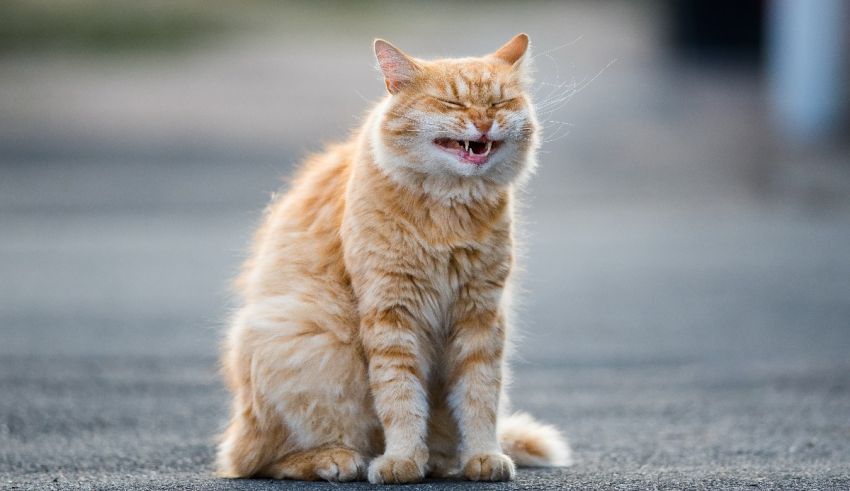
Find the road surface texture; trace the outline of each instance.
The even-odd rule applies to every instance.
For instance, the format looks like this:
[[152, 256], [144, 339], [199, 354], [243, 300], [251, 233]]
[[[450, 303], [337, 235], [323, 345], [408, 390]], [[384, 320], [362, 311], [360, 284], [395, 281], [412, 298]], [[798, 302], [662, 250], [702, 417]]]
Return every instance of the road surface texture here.
[[362, 489], [368, 485], [221, 480], [211, 474], [215, 436], [225, 421], [228, 399], [216, 370], [217, 345], [232, 302], [227, 290], [264, 203], [302, 155], [344, 135], [382, 90], [370, 58], [370, 38], [381, 35], [418, 54], [471, 54], [487, 51], [520, 29], [531, 33], [537, 52], [538, 90], [547, 128], [539, 172], [524, 194], [522, 302], [511, 404], [561, 428], [571, 441], [576, 463], [568, 469], [521, 470], [513, 483], [427, 482], [414, 489], [850, 489], [850, 169], [844, 148], [802, 149], [784, 143], [771, 132], [760, 78], [740, 67], [700, 67], [667, 59], [662, 48], [652, 4], [534, 4], [515, 12], [453, 6], [465, 32], [444, 31], [439, 12], [383, 12], [381, 22], [363, 13], [348, 21], [312, 19], [314, 28], [271, 29], [213, 40], [174, 53], [115, 56], [51, 52], [0, 57], [0, 398], [0, 489]]

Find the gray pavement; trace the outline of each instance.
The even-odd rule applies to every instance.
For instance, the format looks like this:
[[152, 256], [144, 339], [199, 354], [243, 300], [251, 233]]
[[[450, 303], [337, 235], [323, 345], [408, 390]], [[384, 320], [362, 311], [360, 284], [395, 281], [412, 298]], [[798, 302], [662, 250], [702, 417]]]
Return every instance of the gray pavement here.
[[[791, 149], [772, 135], [759, 78], [746, 70], [702, 69], [670, 62], [659, 48], [651, 3], [616, 4], [583, 3], [569, 6], [535, 5], [511, 14], [475, 11], [482, 22], [470, 25], [465, 53], [478, 51], [519, 29], [530, 30], [539, 54], [538, 92], [543, 99], [553, 86], [574, 80], [583, 89], [562, 107], [545, 115], [548, 126], [540, 170], [524, 195], [522, 298], [512, 404], [562, 428], [572, 443], [577, 463], [568, 469], [523, 470], [512, 484], [424, 483], [422, 489], [849, 489], [850, 481], [850, 173], [846, 149]], [[458, 53], [452, 37], [433, 39], [415, 27], [439, 25], [439, 14], [423, 11], [382, 23], [359, 17], [344, 31], [334, 24], [316, 28], [328, 36], [296, 30], [256, 33], [164, 57], [147, 55], [131, 61], [61, 53], [0, 58], [0, 335], [0, 489], [268, 489], [339, 488], [335, 485], [220, 480], [211, 475], [214, 437], [224, 422], [228, 400], [216, 372], [216, 347], [232, 301], [226, 289], [264, 204], [303, 153], [345, 133], [380, 90], [369, 60], [368, 39], [383, 35], [416, 53]], [[326, 74], [329, 66], [346, 73], [346, 89]], [[615, 60], [591, 85], [582, 85]]]
[[[571, 439], [578, 463], [566, 470], [522, 470], [516, 483], [478, 487], [506, 489], [716, 488], [811, 489], [847, 489], [847, 417], [850, 401], [846, 363], [739, 362], [719, 364], [676, 360], [667, 362], [530, 364], [519, 369], [513, 393], [515, 404], [563, 427]], [[3, 356], [1, 384], [4, 439], [11, 443], [0, 450], [1, 482], [10, 489], [81, 488], [222, 489], [315, 488], [323, 486], [221, 480], [211, 476], [212, 432], [222, 424], [226, 398], [216, 378], [214, 360], [195, 357], [178, 360], [171, 357], [90, 357], [86, 358]], [[463, 483], [428, 483], [423, 489], [466, 487]]]

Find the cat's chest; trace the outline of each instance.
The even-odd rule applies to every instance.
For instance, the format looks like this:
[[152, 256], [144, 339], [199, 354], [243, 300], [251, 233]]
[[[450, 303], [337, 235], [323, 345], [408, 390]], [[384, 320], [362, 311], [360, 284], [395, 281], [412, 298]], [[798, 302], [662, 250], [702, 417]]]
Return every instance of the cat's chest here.
[[482, 284], [491, 285], [503, 283], [509, 269], [511, 258], [509, 245], [490, 244], [485, 243], [453, 247], [431, 253], [428, 269], [419, 279], [413, 280], [416, 288], [425, 301], [425, 311], [427, 323], [432, 330], [443, 331], [450, 326], [458, 310], [463, 310], [464, 304], [478, 301], [474, 294]]

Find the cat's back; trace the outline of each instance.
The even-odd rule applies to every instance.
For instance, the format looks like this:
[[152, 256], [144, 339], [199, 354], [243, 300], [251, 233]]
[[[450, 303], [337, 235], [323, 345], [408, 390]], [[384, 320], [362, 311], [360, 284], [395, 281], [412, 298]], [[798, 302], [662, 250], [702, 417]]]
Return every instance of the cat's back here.
[[306, 278], [335, 283], [346, 281], [339, 232], [345, 207], [345, 191], [350, 175], [356, 145], [352, 142], [329, 146], [325, 152], [308, 157], [285, 192], [275, 197], [267, 208], [263, 221], [254, 238], [252, 251], [236, 284], [238, 290], [248, 302], [265, 297], [287, 294]]

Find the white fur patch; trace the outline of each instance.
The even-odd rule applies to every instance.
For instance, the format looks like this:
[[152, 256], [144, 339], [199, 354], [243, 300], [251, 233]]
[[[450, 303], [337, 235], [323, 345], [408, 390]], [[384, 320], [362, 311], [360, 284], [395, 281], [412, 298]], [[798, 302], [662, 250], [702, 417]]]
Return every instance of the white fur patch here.
[[463, 98], [469, 95], [469, 87], [465, 79], [458, 75], [455, 79], [455, 84], [458, 94], [458, 98]]
[[[503, 451], [509, 455], [519, 466], [543, 467], [560, 466], [568, 466], [572, 464], [572, 452], [566, 440], [555, 427], [537, 422], [529, 414], [518, 412], [510, 416], [499, 418], [499, 436]], [[541, 450], [541, 453], [529, 453], [529, 449]]]

